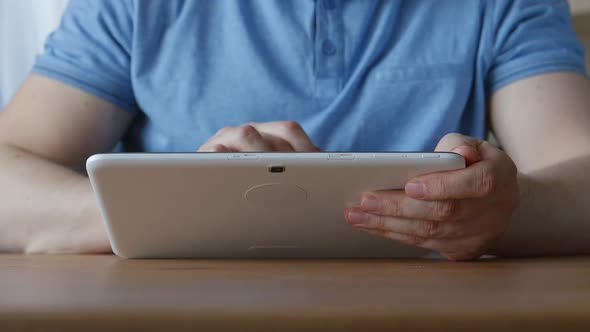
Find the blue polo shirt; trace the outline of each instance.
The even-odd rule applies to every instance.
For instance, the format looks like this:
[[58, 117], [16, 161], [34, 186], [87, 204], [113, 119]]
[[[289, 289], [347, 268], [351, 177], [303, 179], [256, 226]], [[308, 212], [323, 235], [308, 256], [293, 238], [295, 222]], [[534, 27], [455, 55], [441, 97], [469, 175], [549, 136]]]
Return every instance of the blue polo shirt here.
[[135, 114], [135, 120], [122, 141], [127, 151], [194, 151], [220, 128], [255, 121], [295, 120], [302, 124], [314, 142], [324, 150], [359, 151], [432, 150], [443, 135], [454, 131], [481, 138], [486, 134], [486, 102], [495, 91], [517, 80], [546, 72], [569, 71], [585, 73], [584, 52], [572, 28], [566, 0], [447, 0], [443, 1], [423, 0], [390, 1], [340, 0], [72, 0], [58, 29], [47, 39], [45, 53], [37, 58], [34, 72], [69, 84], [113, 103]]

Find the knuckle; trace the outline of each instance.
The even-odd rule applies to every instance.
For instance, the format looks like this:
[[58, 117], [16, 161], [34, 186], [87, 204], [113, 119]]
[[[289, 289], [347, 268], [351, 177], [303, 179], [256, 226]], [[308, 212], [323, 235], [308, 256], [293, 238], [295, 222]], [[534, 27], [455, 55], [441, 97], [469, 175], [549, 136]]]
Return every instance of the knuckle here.
[[292, 151], [294, 150], [292, 146], [287, 142], [283, 140], [278, 140], [277, 143], [277, 150], [280, 151]]
[[431, 184], [426, 186], [426, 190], [428, 195], [443, 198], [447, 197], [449, 194], [449, 189], [443, 177], [441, 176], [435, 176], [432, 181]]
[[435, 217], [439, 220], [444, 221], [452, 219], [457, 214], [458, 206], [458, 202], [455, 200], [447, 200], [449, 201], [437, 202], [436, 205]]
[[226, 150], [226, 147], [224, 145], [220, 144], [215, 144], [212, 148], [213, 151], [216, 152], [221, 152]]
[[497, 178], [496, 174], [492, 168], [488, 167], [481, 168], [479, 175], [479, 179], [477, 182], [477, 186], [476, 191], [483, 196], [486, 196], [492, 194], [496, 191], [497, 187]]
[[423, 221], [421, 225], [421, 234], [426, 238], [435, 238], [440, 236], [440, 230], [441, 228], [438, 222], [434, 221]]
[[385, 229], [386, 223], [386, 219], [384, 216], [378, 215], [375, 218], [375, 226], [379, 229]]
[[380, 200], [382, 202], [379, 202], [378, 206], [383, 207], [383, 212], [389, 215], [394, 216], [402, 216], [402, 205], [400, 201], [392, 199], [386, 200], [385, 199], [381, 200], [378, 196], [376, 200]]
[[246, 138], [257, 137], [258, 135], [258, 131], [252, 125], [248, 124], [244, 125], [242, 125], [236, 128], [237, 135], [241, 138]]
[[284, 130], [288, 132], [291, 132], [302, 131], [302, 127], [301, 126], [298, 122], [294, 121], [284, 121], [281, 123]]

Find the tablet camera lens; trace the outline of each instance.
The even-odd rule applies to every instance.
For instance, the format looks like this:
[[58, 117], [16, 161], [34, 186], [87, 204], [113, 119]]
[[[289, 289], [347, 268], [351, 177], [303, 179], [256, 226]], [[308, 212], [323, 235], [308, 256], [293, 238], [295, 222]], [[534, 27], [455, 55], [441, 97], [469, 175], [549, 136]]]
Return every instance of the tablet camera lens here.
[[283, 166], [270, 166], [269, 169], [270, 172], [273, 173], [283, 173], [285, 171], [285, 167]]

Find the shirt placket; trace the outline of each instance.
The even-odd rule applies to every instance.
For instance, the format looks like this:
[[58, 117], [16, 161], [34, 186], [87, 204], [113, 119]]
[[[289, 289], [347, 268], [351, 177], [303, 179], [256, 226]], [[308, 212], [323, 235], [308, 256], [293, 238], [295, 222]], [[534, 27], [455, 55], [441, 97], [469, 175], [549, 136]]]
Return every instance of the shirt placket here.
[[335, 0], [317, 0], [316, 5], [315, 67], [316, 81], [316, 97], [321, 100], [331, 100], [337, 96], [341, 89], [344, 72], [344, 32], [341, 13], [342, 11], [342, 2]]

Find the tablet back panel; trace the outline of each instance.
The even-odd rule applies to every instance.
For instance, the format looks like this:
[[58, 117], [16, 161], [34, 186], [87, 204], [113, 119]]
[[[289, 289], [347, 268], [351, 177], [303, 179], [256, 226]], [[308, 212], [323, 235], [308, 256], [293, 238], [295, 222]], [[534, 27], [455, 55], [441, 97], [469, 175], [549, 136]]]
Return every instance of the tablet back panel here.
[[96, 194], [114, 252], [122, 257], [135, 258], [166, 258], [187, 257], [210, 258], [299, 257], [413, 257], [425, 255], [426, 251], [405, 246], [390, 240], [374, 237], [356, 230], [345, 222], [344, 211], [346, 207], [358, 205], [361, 193], [370, 190], [402, 189], [409, 178], [421, 174], [465, 168], [465, 161], [460, 155], [448, 153], [195, 153], [191, 154], [108, 154], [92, 156], [87, 163], [88, 174]]

